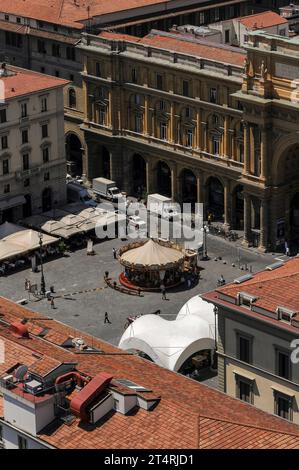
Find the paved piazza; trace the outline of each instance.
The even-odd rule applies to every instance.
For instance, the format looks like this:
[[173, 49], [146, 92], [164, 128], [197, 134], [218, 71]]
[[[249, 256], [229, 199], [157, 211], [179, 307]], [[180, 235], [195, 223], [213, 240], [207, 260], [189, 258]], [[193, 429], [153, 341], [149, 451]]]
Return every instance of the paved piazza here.
[[[44, 299], [39, 301], [33, 299], [26, 305], [30, 308], [72, 326], [76, 329], [85, 331], [116, 345], [121, 337], [126, 319], [130, 315], [151, 313], [161, 308], [161, 315], [169, 320], [174, 319], [180, 309], [189, 298], [197, 294], [216, 288], [217, 280], [222, 273], [227, 282], [246, 273], [238, 268], [238, 251], [235, 243], [225, 241], [217, 237], [208, 235], [208, 253], [210, 260], [201, 262], [202, 269], [199, 284], [188, 290], [185, 286], [166, 293], [169, 300], [161, 300], [161, 293], [146, 293], [141, 297], [133, 296], [115, 291], [105, 285], [103, 278], [105, 271], [109, 271], [109, 275], [116, 280], [121, 270], [119, 262], [113, 258], [112, 247], [117, 248], [126, 242], [118, 240], [109, 240], [98, 243], [94, 246], [96, 255], [87, 257], [86, 248], [71, 253], [67, 256], [52, 260], [43, 264], [47, 290], [52, 284], [55, 289], [55, 309], [51, 309], [50, 302]], [[0, 278], [1, 295], [16, 301], [29, 296], [24, 288], [25, 277], [30, 279], [32, 283], [40, 283], [40, 273], [34, 273], [28, 269]], [[261, 269], [274, 260], [276, 256], [271, 254], [262, 255], [252, 251], [240, 248], [241, 265], [252, 266], [254, 272]], [[112, 324], [104, 324], [104, 314], [107, 310]], [[95, 288], [99, 289], [92, 292], [75, 293]], [[215, 256], [221, 256], [222, 260], [214, 261]], [[236, 267], [232, 267], [232, 262], [236, 262]]]

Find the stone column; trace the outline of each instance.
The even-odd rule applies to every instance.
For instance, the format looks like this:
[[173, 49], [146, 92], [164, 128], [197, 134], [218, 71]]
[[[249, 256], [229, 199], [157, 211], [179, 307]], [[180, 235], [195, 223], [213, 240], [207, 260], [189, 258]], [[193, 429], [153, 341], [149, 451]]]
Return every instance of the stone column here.
[[244, 171], [242, 171], [246, 174], [250, 173], [250, 151], [249, 144], [250, 146], [249, 128], [249, 124], [248, 122], [244, 122], [243, 127], [244, 125]]
[[197, 110], [196, 119], [197, 124], [196, 125], [196, 147], [200, 149], [202, 148], [202, 137], [201, 120], [201, 111], [199, 110]]
[[261, 131], [261, 144], [260, 148], [261, 156], [261, 168], [260, 175], [261, 179], [266, 180], [267, 176], [267, 131], [265, 127], [263, 127]]
[[230, 225], [231, 221], [231, 205], [230, 186], [230, 182], [228, 179], [225, 181], [224, 188], [224, 224], [228, 226]]
[[202, 173], [198, 173], [196, 174], [197, 188], [197, 202], [200, 203], [204, 203], [203, 188], [203, 175]]
[[251, 240], [251, 199], [249, 194], [245, 193], [244, 194], [244, 244], [248, 246]]
[[268, 201], [264, 200], [261, 200], [260, 211], [260, 235], [259, 250], [263, 252], [267, 251], [268, 243], [268, 228], [269, 230], [268, 223]]
[[112, 127], [112, 91], [113, 90], [109, 89], [108, 96], [108, 102], [109, 100], [108, 109], [108, 124], [107, 122], [108, 127]]
[[229, 116], [225, 116], [224, 127], [224, 138], [223, 153], [225, 157], [229, 157], [230, 155], [230, 142], [229, 123]]
[[145, 98], [144, 107], [144, 133], [145, 135], [149, 135], [149, 98], [146, 94]]
[[155, 181], [154, 171], [156, 163], [156, 162], [150, 159], [147, 159], [146, 162], [146, 179], [147, 193], [150, 194], [155, 191], [156, 184]]
[[206, 153], [208, 151], [208, 147], [207, 130], [207, 123], [203, 122], [202, 121], [202, 125], [203, 141], [203, 149]]
[[176, 200], [177, 198], [177, 167], [175, 163], [171, 166], [171, 196], [173, 200]]
[[174, 126], [175, 119], [174, 114], [174, 110], [175, 106], [173, 102], [171, 102], [170, 113], [170, 134], [169, 132], [170, 138], [170, 143], [174, 143], [174, 137], [175, 133]]

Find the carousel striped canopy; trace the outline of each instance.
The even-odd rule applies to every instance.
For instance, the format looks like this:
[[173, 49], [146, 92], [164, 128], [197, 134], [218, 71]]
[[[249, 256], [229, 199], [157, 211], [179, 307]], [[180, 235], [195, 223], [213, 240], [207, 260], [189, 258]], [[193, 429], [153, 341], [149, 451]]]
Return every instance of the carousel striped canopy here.
[[120, 263], [128, 267], [142, 268], [143, 267], [149, 269], [171, 269], [184, 261], [184, 254], [177, 249], [161, 245], [161, 244], [151, 239], [144, 244], [136, 248], [129, 249], [122, 254], [120, 258]]

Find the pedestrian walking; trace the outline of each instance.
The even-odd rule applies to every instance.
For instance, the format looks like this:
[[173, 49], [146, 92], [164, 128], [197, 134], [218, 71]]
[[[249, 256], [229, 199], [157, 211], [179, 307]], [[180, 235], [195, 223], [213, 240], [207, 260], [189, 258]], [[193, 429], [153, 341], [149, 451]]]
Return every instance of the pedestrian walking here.
[[285, 241], [285, 252], [286, 256], [290, 256], [290, 250], [289, 245], [287, 241]]
[[108, 312], [105, 312], [104, 319], [104, 323], [106, 324], [107, 323], [111, 324], [111, 320], [110, 322], [108, 315]]
[[51, 309], [55, 309], [55, 306], [54, 299], [55, 298], [51, 297]]
[[164, 286], [163, 286], [161, 290], [162, 292], [162, 300], [167, 300], [166, 295], [166, 290]]
[[27, 278], [25, 280], [25, 290], [29, 290], [29, 282]]
[[116, 254], [116, 250], [113, 246], [112, 252], [113, 250], [113, 256], [115, 260], [117, 258]]

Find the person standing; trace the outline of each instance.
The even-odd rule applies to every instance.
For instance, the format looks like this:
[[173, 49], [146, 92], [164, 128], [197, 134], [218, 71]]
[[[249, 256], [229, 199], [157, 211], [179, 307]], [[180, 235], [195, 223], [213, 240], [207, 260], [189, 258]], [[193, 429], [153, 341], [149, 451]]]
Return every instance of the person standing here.
[[54, 297], [51, 297], [51, 309], [55, 309]]
[[108, 323], [111, 324], [111, 320], [110, 322], [108, 315], [108, 312], [105, 312], [104, 319], [104, 324]]
[[113, 250], [113, 256], [115, 260], [117, 258], [116, 254], [116, 250], [113, 246], [112, 252]]
[[167, 300], [166, 295], [166, 291], [165, 286], [162, 286], [161, 288], [162, 296], [162, 300]]

